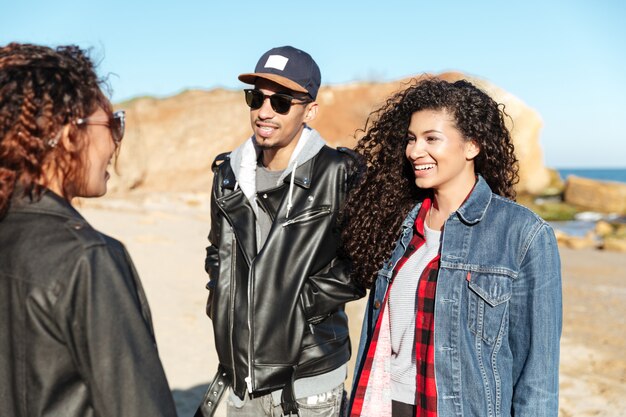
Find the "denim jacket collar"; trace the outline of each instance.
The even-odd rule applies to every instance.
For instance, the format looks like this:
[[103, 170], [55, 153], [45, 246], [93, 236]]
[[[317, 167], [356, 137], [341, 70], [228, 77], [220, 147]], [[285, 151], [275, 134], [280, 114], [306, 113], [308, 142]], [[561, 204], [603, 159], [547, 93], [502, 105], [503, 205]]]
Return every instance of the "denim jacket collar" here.
[[[482, 176], [478, 175], [478, 179], [476, 184], [467, 199], [456, 212], [456, 215], [466, 224], [472, 225], [480, 222], [483, 218], [492, 199], [492, 191]], [[414, 224], [422, 204], [420, 200], [411, 210], [404, 220], [401, 227], [401, 234], [390, 259], [384, 263], [378, 274], [386, 277], [388, 282], [391, 279], [393, 268], [408, 245], [413, 235]]]
[[478, 175], [478, 180], [472, 192], [466, 201], [457, 211], [457, 213], [461, 220], [467, 224], [475, 224], [481, 221], [483, 218], [491, 201], [492, 195], [492, 191], [482, 176]]
[[[491, 189], [482, 176], [478, 175], [477, 183], [467, 199], [456, 212], [463, 222], [467, 224], [475, 224], [482, 220], [491, 201], [492, 195]], [[404, 220], [402, 224], [402, 233], [404, 234], [407, 229], [412, 229], [422, 204], [421, 200], [409, 213]]]
[[412, 228], [414, 224], [422, 204], [421, 200], [417, 205], [413, 207], [405, 219], [402, 224], [402, 229], [404, 233], [404, 230]]

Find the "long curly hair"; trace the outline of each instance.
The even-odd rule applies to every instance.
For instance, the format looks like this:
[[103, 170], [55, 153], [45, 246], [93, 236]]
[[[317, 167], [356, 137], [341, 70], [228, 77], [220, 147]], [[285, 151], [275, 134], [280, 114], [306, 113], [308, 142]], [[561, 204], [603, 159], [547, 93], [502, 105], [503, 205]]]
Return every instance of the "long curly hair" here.
[[[112, 111], [111, 104], [100, 89], [104, 82], [97, 77], [93, 63], [84, 51], [76, 46], [62, 46], [55, 49], [31, 44], [11, 43], [0, 48], [0, 219], [6, 213], [16, 186], [22, 187], [24, 195], [37, 196], [45, 186], [44, 167], [52, 166], [61, 173], [63, 198], [69, 199], [72, 192], [71, 187], [84, 181], [84, 168], [81, 156], [83, 142], [78, 135], [84, 127], [70, 122], [78, 118], [87, 117], [101, 107], [108, 112]], [[65, 126], [69, 127], [68, 135], [70, 146], [66, 147], [59, 139]]]
[[349, 194], [344, 211], [344, 223], [343, 236], [345, 248], [353, 262], [353, 276], [356, 281], [367, 288], [371, 287], [377, 272], [385, 260], [390, 256], [402, 222], [408, 213], [425, 195], [427, 191], [416, 187], [414, 174], [405, 155], [407, 135], [411, 117], [415, 112], [423, 110], [443, 110], [453, 117], [457, 128], [465, 140], [473, 140], [479, 145], [480, 153], [475, 159], [475, 173], [481, 175], [495, 193], [511, 199], [515, 198], [514, 184], [518, 181], [518, 165], [509, 131], [505, 125], [504, 106], [497, 103], [488, 95], [466, 80], [449, 82], [433, 78], [416, 80], [407, 88], [391, 96], [381, 108], [371, 113], [363, 129], [364, 135], [358, 142], [355, 150], [363, 159], [365, 169], [360, 181]]

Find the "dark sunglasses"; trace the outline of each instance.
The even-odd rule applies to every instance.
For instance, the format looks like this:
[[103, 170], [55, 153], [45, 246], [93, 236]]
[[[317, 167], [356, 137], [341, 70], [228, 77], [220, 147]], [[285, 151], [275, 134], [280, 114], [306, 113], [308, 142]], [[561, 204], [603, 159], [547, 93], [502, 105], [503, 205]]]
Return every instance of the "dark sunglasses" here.
[[110, 129], [113, 139], [116, 144], [119, 144], [123, 138], [125, 131], [125, 110], [120, 110], [113, 113], [111, 118], [108, 120], [95, 120], [88, 117], [86, 118], [80, 118], [76, 120], [75, 125], [99, 125], [108, 127]]
[[255, 89], [244, 89], [246, 102], [249, 107], [253, 110], [261, 108], [266, 98], [269, 98], [271, 107], [275, 112], [283, 115], [288, 113], [292, 105], [308, 104], [314, 100], [309, 99], [297, 99], [290, 95], [282, 93], [277, 93], [270, 95], [265, 95], [262, 91]]

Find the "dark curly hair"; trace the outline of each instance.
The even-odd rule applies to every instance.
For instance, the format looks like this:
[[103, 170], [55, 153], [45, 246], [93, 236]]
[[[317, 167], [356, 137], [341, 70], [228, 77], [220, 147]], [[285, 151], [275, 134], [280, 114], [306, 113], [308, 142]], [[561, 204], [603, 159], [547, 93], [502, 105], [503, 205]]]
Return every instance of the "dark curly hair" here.
[[475, 159], [475, 172], [483, 177], [495, 193], [511, 199], [515, 198], [514, 184], [518, 181], [518, 164], [509, 132], [505, 125], [504, 106], [497, 103], [488, 95], [466, 80], [449, 82], [433, 78], [423, 78], [412, 83], [408, 88], [391, 96], [381, 108], [371, 113], [363, 130], [364, 136], [359, 140], [355, 150], [362, 158], [366, 167], [361, 180], [349, 195], [344, 210], [344, 223], [343, 236], [345, 249], [352, 259], [354, 280], [369, 289], [372, 284], [378, 270], [390, 255], [398, 235], [401, 223], [412, 207], [427, 193], [416, 186], [414, 174], [405, 155], [407, 133], [413, 113], [423, 110], [444, 110], [452, 116], [458, 129], [466, 140], [473, 140], [479, 145], [480, 153]]
[[[0, 219], [5, 214], [16, 186], [22, 187], [24, 195], [37, 196], [46, 185], [43, 176], [44, 166], [52, 166], [61, 172], [63, 197], [68, 199], [72, 193], [71, 186], [84, 182], [81, 157], [82, 145], [78, 133], [83, 127], [70, 123], [77, 118], [87, 117], [101, 107], [108, 112], [112, 112], [111, 104], [101, 90], [102, 81], [96, 75], [94, 65], [85, 52], [76, 46], [62, 46], [55, 49], [31, 44], [11, 43], [0, 48]], [[55, 143], [65, 126], [69, 126], [68, 136], [72, 149], [67, 149], [62, 142]]]

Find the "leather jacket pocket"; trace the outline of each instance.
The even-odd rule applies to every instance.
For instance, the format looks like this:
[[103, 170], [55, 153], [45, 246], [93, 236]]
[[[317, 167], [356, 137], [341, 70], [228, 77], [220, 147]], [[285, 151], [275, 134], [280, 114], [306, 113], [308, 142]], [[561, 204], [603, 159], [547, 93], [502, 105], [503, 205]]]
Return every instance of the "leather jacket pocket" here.
[[297, 214], [296, 216], [283, 222], [281, 226], [286, 227], [296, 224], [310, 222], [322, 217], [330, 215], [332, 210], [330, 206], [322, 206], [307, 210], [306, 210]]
[[512, 291], [512, 282], [510, 277], [503, 275], [473, 272], [468, 274], [469, 297], [468, 308], [468, 322], [470, 331], [476, 335], [481, 337], [483, 341], [492, 346], [497, 340], [508, 320], [508, 302], [511, 297]]

